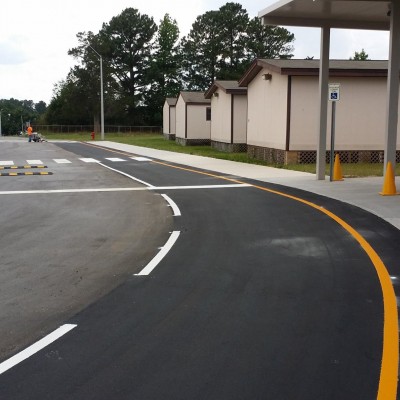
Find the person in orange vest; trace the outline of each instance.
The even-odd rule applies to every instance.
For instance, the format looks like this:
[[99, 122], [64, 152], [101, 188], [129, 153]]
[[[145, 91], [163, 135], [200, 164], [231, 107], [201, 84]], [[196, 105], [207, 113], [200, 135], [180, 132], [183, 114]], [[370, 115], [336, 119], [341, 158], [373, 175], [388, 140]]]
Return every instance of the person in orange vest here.
[[31, 142], [32, 140], [32, 134], [33, 130], [31, 126], [30, 125], [27, 129], [28, 137], [28, 142]]

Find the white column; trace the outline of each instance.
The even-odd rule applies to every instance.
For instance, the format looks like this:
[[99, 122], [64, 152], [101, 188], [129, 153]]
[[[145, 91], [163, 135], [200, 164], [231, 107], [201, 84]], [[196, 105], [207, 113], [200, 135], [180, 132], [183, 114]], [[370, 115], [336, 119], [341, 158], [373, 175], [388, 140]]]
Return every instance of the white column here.
[[386, 171], [387, 162], [390, 161], [394, 168], [395, 167], [398, 118], [399, 90], [400, 49], [400, 4], [392, 0], [391, 5], [391, 18], [389, 56], [388, 81], [387, 115], [386, 126], [385, 156], [384, 159], [384, 174]]
[[330, 27], [321, 27], [321, 50], [319, 74], [319, 123], [317, 155], [316, 179], [321, 180], [325, 180], [326, 152], [327, 130], [328, 97], [329, 71], [330, 33]]

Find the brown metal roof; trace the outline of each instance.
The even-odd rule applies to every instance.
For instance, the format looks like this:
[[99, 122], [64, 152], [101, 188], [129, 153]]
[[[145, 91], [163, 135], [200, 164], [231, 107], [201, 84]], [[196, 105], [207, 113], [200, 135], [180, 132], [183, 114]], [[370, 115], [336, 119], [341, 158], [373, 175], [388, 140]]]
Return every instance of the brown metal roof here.
[[175, 106], [177, 102], [177, 98], [173, 98], [169, 97], [171, 98], [166, 98], [166, 101], [169, 106]]
[[202, 104], [202, 103], [206, 104], [210, 104], [210, 100], [205, 98], [204, 96], [204, 92], [190, 91], [181, 91], [180, 94], [185, 103], [190, 104]]
[[[297, 60], [269, 59], [256, 59], [242, 77], [239, 81], [239, 86], [247, 86], [263, 68], [265, 68], [282, 75], [301, 76], [319, 76], [319, 60], [307, 60], [301, 59]], [[374, 77], [379, 76], [387, 76], [388, 66], [388, 61], [384, 60], [368, 60], [364, 61], [344, 60], [330, 60], [329, 65], [330, 65], [329, 72], [330, 76], [370, 76]]]
[[239, 94], [247, 94], [247, 88], [239, 87], [238, 85], [238, 81], [230, 81], [216, 80], [205, 93], [205, 98], [210, 99], [213, 94], [214, 93], [215, 93], [218, 88], [222, 90], [226, 93]]

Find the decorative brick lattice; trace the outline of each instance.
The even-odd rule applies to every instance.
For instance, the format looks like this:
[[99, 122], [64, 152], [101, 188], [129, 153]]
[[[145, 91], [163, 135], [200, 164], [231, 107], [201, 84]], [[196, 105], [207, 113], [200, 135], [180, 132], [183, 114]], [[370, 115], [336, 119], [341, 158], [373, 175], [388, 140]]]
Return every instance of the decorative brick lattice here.
[[[281, 164], [297, 162], [299, 164], [316, 164], [317, 151], [295, 151], [285, 152], [287, 151], [248, 145], [248, 155], [250, 157], [265, 161], [272, 164]], [[364, 151], [366, 150], [358, 151], [357, 150], [345, 151], [340, 150], [334, 152], [334, 155], [339, 154], [341, 164], [342, 163], [384, 163], [384, 151], [379, 150], [375, 151]], [[326, 163], [330, 163], [330, 151], [327, 151], [325, 157]], [[400, 163], [400, 151], [396, 151], [396, 163]]]
[[285, 151], [283, 150], [267, 148], [257, 146], [247, 145], [247, 153], [249, 157], [264, 161], [271, 164], [285, 164]]
[[247, 144], [243, 143], [226, 143], [222, 142], [212, 141], [211, 146], [216, 149], [223, 152], [246, 152], [247, 150]]
[[176, 143], [177, 143], [183, 146], [193, 146], [210, 145], [211, 142], [210, 139], [189, 139], [177, 137], [175, 139]]

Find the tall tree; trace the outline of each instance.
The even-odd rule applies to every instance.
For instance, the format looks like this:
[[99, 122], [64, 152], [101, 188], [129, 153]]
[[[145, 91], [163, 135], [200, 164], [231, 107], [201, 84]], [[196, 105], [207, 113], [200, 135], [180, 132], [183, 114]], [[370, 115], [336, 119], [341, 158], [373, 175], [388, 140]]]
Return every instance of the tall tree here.
[[261, 20], [256, 17], [249, 22], [247, 29], [247, 36], [246, 47], [249, 61], [255, 58], [267, 58], [271, 59], [278, 58], [283, 58], [288, 59], [293, 57], [292, 53], [294, 49], [292, 44], [294, 40], [294, 34], [289, 32], [287, 29], [280, 27], [262, 26]]
[[152, 18], [146, 15], [140, 14], [138, 10], [133, 8], [127, 8], [120, 15], [113, 17], [108, 24], [104, 24], [99, 34], [99, 39], [102, 44], [102, 51], [104, 56], [110, 67], [110, 73], [118, 84], [120, 90], [117, 96], [117, 100], [125, 109], [128, 119], [133, 123], [139, 123], [143, 120], [143, 116], [136, 112], [138, 107], [143, 106], [144, 96], [149, 84], [149, 72], [152, 48], [153, 46], [153, 37], [157, 30], [157, 26]]
[[242, 74], [245, 68], [244, 64], [246, 63], [246, 48], [246, 32], [249, 21], [248, 12], [238, 3], [230, 2], [221, 7], [218, 12], [218, 23], [220, 27], [219, 32], [219, 40], [222, 45], [222, 51], [219, 63], [219, 70], [217, 74], [219, 79], [238, 79]]
[[153, 40], [157, 27], [152, 18], [140, 14], [138, 10], [133, 8], [127, 8], [122, 13], [111, 19], [109, 23], [104, 23], [101, 30], [96, 35], [91, 32], [78, 34], [79, 46], [70, 50], [69, 54], [80, 59], [83, 67], [89, 71], [89, 75], [85, 77], [81, 75], [76, 83], [83, 89], [88, 86], [87, 84], [99, 76], [99, 61], [96, 52], [102, 56], [105, 87], [105, 98], [107, 98], [108, 106], [105, 110], [106, 115], [112, 116], [121, 123], [132, 124], [142, 124], [146, 113], [142, 112], [145, 97], [145, 93], [149, 86], [149, 75], [151, 55]]
[[204, 90], [210, 86], [215, 79], [239, 79], [254, 58], [292, 58], [294, 35], [284, 28], [263, 26], [259, 18], [249, 19], [247, 12], [239, 3], [228, 2], [217, 11], [209, 11], [197, 18], [188, 36], [182, 39], [183, 71], [183, 76], [186, 87], [190, 89]]
[[177, 96], [181, 88], [181, 84], [179, 76], [181, 65], [181, 60], [178, 43], [179, 35], [179, 29], [176, 22], [167, 13], [160, 22], [156, 38], [149, 76], [150, 83], [150, 87], [145, 96], [145, 102], [149, 112], [150, 116], [154, 123], [161, 124], [162, 120], [162, 113], [161, 111], [163, 103], [166, 97], [173, 97]]
[[197, 17], [188, 35], [181, 40], [181, 50], [183, 55], [182, 64], [182, 77], [187, 89], [192, 90], [204, 90], [209, 87], [216, 78], [218, 70], [218, 63], [221, 57], [223, 50], [223, 46], [220, 40], [220, 23], [218, 11], [209, 11]]
[[359, 52], [355, 51], [354, 56], [349, 59], [352, 60], [365, 61], [369, 59], [369, 55], [366, 53], [364, 49], [363, 49]]
[[28, 122], [35, 124], [40, 116], [39, 112], [35, 108], [35, 103], [31, 100], [19, 100], [13, 98], [9, 99], [0, 99], [1, 121], [2, 135], [15, 135], [19, 133], [24, 125]]

